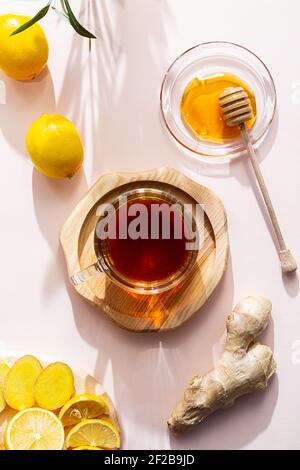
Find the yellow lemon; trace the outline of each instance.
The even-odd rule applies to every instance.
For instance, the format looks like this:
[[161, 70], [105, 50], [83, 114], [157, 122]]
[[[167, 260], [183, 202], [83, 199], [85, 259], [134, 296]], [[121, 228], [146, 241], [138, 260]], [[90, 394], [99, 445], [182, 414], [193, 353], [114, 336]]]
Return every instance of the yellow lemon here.
[[87, 446], [98, 447], [111, 450], [120, 448], [120, 436], [116, 425], [110, 421], [102, 419], [87, 419], [80, 422], [71, 429], [68, 434], [66, 440], [66, 448], [73, 448]]
[[64, 405], [59, 414], [59, 418], [62, 422], [64, 426], [73, 426], [79, 422], [84, 419], [94, 418], [98, 418], [104, 415], [109, 415], [109, 409], [108, 405], [102, 397], [94, 395], [88, 394], [80, 394], [72, 398]]
[[81, 446], [77, 447], [71, 450], [104, 450], [100, 448], [99, 447], [87, 446], [86, 446]]
[[55, 414], [49, 411], [38, 408], [31, 408], [17, 413], [8, 424], [4, 436], [5, 446], [7, 450], [62, 450], [64, 446], [64, 430], [62, 424]]
[[30, 20], [30, 17], [11, 14], [0, 15], [0, 68], [5, 74], [14, 79], [19, 80], [32, 80], [43, 70], [47, 63], [49, 50], [47, 39], [42, 29], [37, 23], [28, 29], [16, 35], [10, 36], [15, 30], [25, 23]]
[[57, 178], [70, 178], [78, 171], [82, 164], [83, 160], [83, 147], [80, 136], [73, 123], [61, 115], [52, 114], [42, 116], [30, 126], [27, 134], [26, 143], [30, 157], [36, 168], [48, 177]]

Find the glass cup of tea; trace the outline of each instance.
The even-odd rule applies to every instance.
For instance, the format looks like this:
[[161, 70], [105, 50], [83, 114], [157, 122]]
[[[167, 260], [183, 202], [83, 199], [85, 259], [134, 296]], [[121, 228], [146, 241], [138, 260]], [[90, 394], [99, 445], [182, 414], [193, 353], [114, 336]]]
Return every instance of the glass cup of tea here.
[[71, 277], [72, 283], [76, 286], [97, 275], [105, 273], [111, 281], [120, 287], [133, 292], [142, 294], [159, 293], [169, 290], [185, 281], [195, 266], [202, 241], [204, 222], [204, 212], [202, 207], [183, 191], [165, 183], [146, 183], [121, 192], [117, 197], [113, 195], [97, 207], [97, 221], [94, 233], [94, 249], [97, 261]]

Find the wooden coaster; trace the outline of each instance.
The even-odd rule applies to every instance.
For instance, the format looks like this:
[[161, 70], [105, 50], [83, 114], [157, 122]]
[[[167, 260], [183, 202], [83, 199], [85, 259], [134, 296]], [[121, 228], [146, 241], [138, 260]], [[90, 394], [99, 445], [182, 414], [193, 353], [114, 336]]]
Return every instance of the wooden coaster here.
[[152, 181], [166, 183], [182, 190], [197, 202], [203, 205], [205, 213], [204, 222], [205, 226], [204, 243], [196, 265], [188, 279], [182, 284], [169, 291], [154, 295], [137, 294], [129, 292], [117, 286], [104, 274], [100, 274], [75, 288], [80, 295], [94, 305], [100, 308], [111, 319], [121, 327], [135, 332], [154, 331], [164, 331], [176, 328], [186, 321], [200, 309], [210, 296], [220, 281], [226, 269], [228, 254], [228, 240], [226, 216], [225, 210], [220, 200], [207, 188], [194, 182], [175, 170], [166, 168], [162, 168], [142, 173], [118, 173], [101, 176], [79, 203], [65, 223], [62, 228], [60, 239], [65, 256], [70, 277], [96, 261], [93, 242], [94, 232], [97, 220], [96, 211], [100, 200], [109, 192], [120, 186], [139, 181]]

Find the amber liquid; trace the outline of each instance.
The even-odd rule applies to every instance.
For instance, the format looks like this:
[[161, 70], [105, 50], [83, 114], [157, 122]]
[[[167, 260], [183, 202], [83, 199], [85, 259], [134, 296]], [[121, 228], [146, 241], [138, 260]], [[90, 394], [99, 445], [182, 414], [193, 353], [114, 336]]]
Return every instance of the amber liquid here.
[[256, 118], [256, 102], [254, 94], [247, 84], [238, 77], [227, 73], [218, 73], [200, 78], [196, 77], [188, 83], [184, 91], [181, 102], [181, 113], [183, 120], [190, 130], [201, 140], [213, 143], [221, 144], [240, 137], [240, 131], [238, 126], [232, 127], [228, 127], [222, 115], [219, 102], [219, 96], [226, 88], [233, 87], [243, 87], [248, 94], [253, 110], [254, 115], [253, 119], [246, 124], [248, 129], [252, 127]]
[[[142, 282], [149, 283], [159, 281], [173, 276], [177, 273], [185, 269], [194, 257], [195, 252], [186, 249], [186, 243], [190, 240], [190, 236], [181, 212], [175, 213], [171, 211], [169, 214], [170, 225], [169, 238], [165, 239], [163, 233], [163, 214], [159, 213], [159, 224], [157, 225], [156, 240], [151, 235], [151, 224], [153, 220], [151, 213], [152, 206], [167, 202], [153, 197], [143, 197], [128, 202], [125, 209], [117, 209], [116, 224], [116, 238], [109, 238], [105, 241], [108, 262], [112, 268], [116, 270], [123, 276], [137, 282]], [[137, 203], [142, 204], [145, 208], [140, 219], [142, 224], [147, 227], [147, 239], [143, 231], [143, 238], [132, 239], [128, 235], [126, 239], [120, 238], [120, 226], [130, 227], [130, 223], [137, 217], [128, 214], [132, 205]], [[182, 237], [178, 239], [175, 235], [176, 231], [175, 228], [176, 224], [181, 224]], [[188, 238], [185, 236], [188, 232]], [[99, 241], [100, 244], [104, 242]]]

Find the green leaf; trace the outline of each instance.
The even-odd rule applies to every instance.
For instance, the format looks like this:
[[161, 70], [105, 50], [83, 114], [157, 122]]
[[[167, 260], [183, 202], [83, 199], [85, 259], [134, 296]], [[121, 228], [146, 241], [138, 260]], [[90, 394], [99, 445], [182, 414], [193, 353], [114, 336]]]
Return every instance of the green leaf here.
[[10, 36], [12, 36], [20, 33], [24, 31], [32, 26], [44, 17], [45, 17], [49, 10], [52, 0], [50, 0], [48, 4], [43, 8], [31, 19], [27, 22], [22, 25], [12, 33], [11, 34]]
[[68, 15], [56, 8], [56, 7], [53, 6], [51, 7], [54, 12], [59, 16], [62, 17], [69, 22], [69, 18]]
[[66, 16], [67, 16], [67, 12], [64, 2], [64, 0], [60, 0], [61, 6], [63, 11]]
[[78, 21], [75, 16], [70, 6], [69, 0], [63, 0], [66, 10], [68, 14], [70, 23], [74, 29], [79, 35], [92, 39], [96, 39], [96, 36], [91, 33], [84, 28]]

